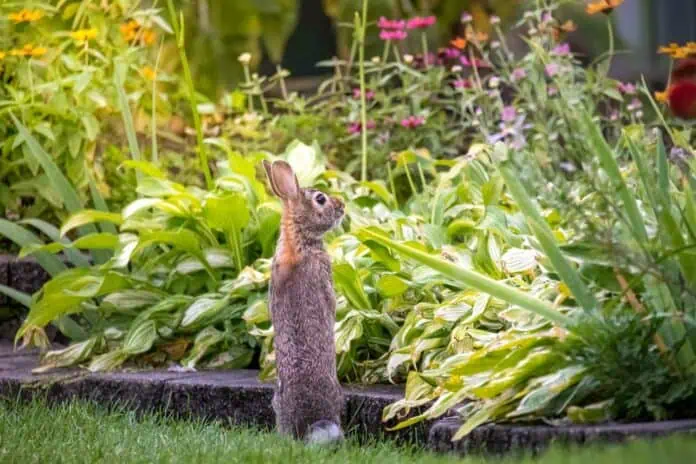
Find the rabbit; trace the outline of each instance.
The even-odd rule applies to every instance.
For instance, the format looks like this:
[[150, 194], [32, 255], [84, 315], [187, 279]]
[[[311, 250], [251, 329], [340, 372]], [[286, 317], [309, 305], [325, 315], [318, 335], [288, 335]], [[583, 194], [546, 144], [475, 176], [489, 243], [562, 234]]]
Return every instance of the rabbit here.
[[331, 259], [324, 249], [322, 236], [340, 223], [344, 215], [344, 205], [340, 200], [311, 188], [300, 188], [297, 178], [289, 164], [283, 161], [263, 161], [263, 165], [270, 182], [273, 193], [283, 201], [283, 211], [277, 248], [273, 258], [269, 292], [269, 306], [275, 334], [274, 342], [278, 380], [272, 403], [279, 432], [310, 443], [339, 443], [344, 435], [341, 426], [344, 398], [337, 376], [334, 331], [336, 302], [332, 279]]

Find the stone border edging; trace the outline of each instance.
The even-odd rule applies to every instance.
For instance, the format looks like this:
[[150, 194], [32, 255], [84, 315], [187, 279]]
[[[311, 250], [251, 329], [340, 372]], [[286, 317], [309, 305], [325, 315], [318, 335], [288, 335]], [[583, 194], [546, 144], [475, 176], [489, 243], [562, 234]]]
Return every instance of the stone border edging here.
[[664, 436], [676, 433], [690, 433], [696, 435], [696, 419], [658, 422], [634, 423], [615, 423], [592, 425], [564, 425], [560, 426], [538, 425], [520, 425], [508, 424], [479, 426], [464, 438], [455, 442], [451, 440], [463, 422], [457, 418], [446, 418], [435, 422], [430, 429], [428, 439], [428, 447], [437, 452], [453, 452], [461, 455], [465, 455], [483, 451], [494, 454], [501, 454], [516, 450], [527, 450], [535, 453], [541, 451], [554, 443], [569, 445], [580, 445], [592, 443], [618, 443], [638, 438], [644, 439]]
[[[231, 424], [271, 429], [275, 420], [271, 404], [273, 386], [258, 380], [258, 370], [175, 372], [157, 370], [93, 374], [83, 370], [65, 369], [48, 374], [33, 375], [30, 370], [37, 366], [37, 353], [33, 351], [16, 353], [8, 343], [0, 343], [0, 398], [27, 400], [40, 397], [52, 403], [77, 399], [91, 401], [107, 406], [121, 405], [140, 412], [163, 412], [175, 417], [222, 421]], [[411, 443], [434, 451], [466, 455], [476, 453], [500, 454], [511, 451], [539, 452], [553, 443], [576, 445], [594, 442], [615, 443], [636, 438], [650, 438], [685, 432], [696, 434], [696, 420], [689, 420], [632, 424], [574, 425], [557, 427], [532, 425], [487, 425], [479, 427], [466, 437], [456, 442], [451, 441], [462, 422], [456, 417], [421, 423], [400, 431], [388, 432], [381, 420], [383, 407], [403, 397], [403, 386], [385, 385], [345, 386], [346, 404], [344, 423], [346, 430], [365, 438], [385, 438], [400, 443]]]

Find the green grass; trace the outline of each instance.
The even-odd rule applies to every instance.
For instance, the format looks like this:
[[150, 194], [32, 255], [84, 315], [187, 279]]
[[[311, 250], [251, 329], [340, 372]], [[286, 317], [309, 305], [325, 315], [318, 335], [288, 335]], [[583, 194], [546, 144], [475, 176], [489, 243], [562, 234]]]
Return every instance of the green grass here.
[[571, 464], [582, 463], [602, 464], [681, 463], [696, 462], [696, 441], [685, 437], [649, 442], [637, 442], [622, 447], [573, 449], [554, 449], [538, 458], [485, 459], [481, 457], [458, 459], [452, 456], [439, 456], [414, 449], [397, 448], [387, 443], [374, 443], [368, 446], [360, 447], [351, 442], [334, 451], [308, 448], [273, 434], [242, 428], [231, 428], [191, 421], [179, 421], [156, 415], [141, 417], [124, 409], [109, 411], [93, 404], [73, 402], [49, 408], [41, 401], [27, 404], [0, 400], [0, 463], [95, 463], [99, 462], [140, 463], [288, 463], [292, 462], [365, 464], [374, 463], [448, 463], [459, 462], [473, 464], [495, 463], [514, 464], [537, 462], [542, 464], [565, 463]]

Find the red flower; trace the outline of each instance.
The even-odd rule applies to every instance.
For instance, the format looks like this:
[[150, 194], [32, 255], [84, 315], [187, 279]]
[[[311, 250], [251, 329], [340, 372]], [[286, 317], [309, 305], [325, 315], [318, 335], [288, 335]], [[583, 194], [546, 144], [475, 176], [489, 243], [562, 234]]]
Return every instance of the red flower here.
[[696, 119], [696, 59], [691, 58], [683, 60], [676, 65], [671, 75], [671, 82], [668, 91], [668, 100], [671, 111], [680, 118], [685, 119]]

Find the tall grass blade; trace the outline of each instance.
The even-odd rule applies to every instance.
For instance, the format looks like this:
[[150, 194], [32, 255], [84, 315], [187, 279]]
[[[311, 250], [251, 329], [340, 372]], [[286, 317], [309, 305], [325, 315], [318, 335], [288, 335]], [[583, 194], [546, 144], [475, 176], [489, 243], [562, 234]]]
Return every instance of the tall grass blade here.
[[[20, 246], [24, 247], [29, 245], [42, 244], [42, 241], [35, 234], [20, 226], [4, 219], [0, 219], [0, 234]], [[34, 256], [39, 263], [51, 276], [55, 276], [66, 269], [66, 265], [56, 257], [47, 253], [38, 253]]]
[[584, 283], [579, 273], [565, 257], [556, 242], [550, 228], [537, 209], [516, 175], [504, 162], [499, 169], [511, 194], [522, 212], [526, 217], [536, 237], [555, 270], [569, 289], [580, 306], [586, 311], [590, 312], [596, 310], [598, 306], [594, 296]]
[[589, 138], [588, 142], [591, 148], [597, 155], [601, 166], [607, 174], [620, 198], [628, 220], [631, 226], [632, 232], [637, 241], [643, 243], [647, 241], [648, 237], [644, 222], [632, 193], [628, 188], [622, 176], [617, 162], [614, 155], [613, 151], [602, 134], [600, 128], [592, 119], [591, 115], [586, 109], [582, 108], [580, 115], [581, 121]]
[[11, 298], [24, 306], [28, 308], [31, 306], [32, 299], [30, 295], [12, 288], [5, 285], [0, 284], [0, 293], [5, 295]]
[[118, 61], [115, 66], [113, 80], [117, 95], [118, 104], [122, 117], [130, 152], [133, 159], [137, 161], [141, 160], [141, 155], [139, 146], [130, 108], [123, 84], [125, 80], [127, 72], [127, 67], [125, 63]]
[[168, 8], [171, 18], [184, 76], [187, 94], [191, 108], [197, 139], [197, 147], [200, 160], [201, 169], [205, 179], [207, 188], [212, 191], [214, 184], [208, 163], [207, 150], [204, 140], [202, 128], [196, 102], [196, 93], [191, 74], [188, 61], [185, 50], [183, 27], [183, 17], [178, 16], [172, 0], [167, 0]]
[[82, 209], [82, 203], [77, 192], [52, 159], [50, 155], [46, 152], [23, 124], [11, 113], [9, 113], [20, 134], [27, 144], [32, 155], [41, 166], [55, 189], [61, 195], [64, 204], [68, 212], [74, 213]]

